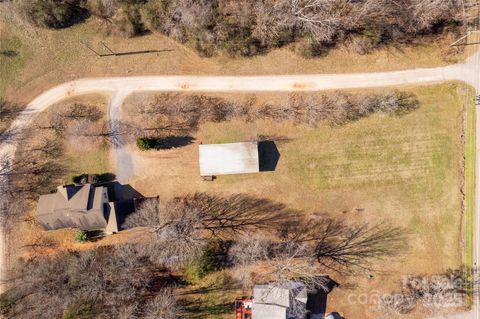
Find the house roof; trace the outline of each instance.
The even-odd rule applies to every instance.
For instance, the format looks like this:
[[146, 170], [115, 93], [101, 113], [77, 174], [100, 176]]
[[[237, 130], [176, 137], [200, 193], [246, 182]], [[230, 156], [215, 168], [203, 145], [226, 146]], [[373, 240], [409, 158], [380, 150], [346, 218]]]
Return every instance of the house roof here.
[[286, 319], [287, 315], [292, 307], [294, 302], [298, 301], [306, 307], [307, 295], [307, 291], [305, 285], [301, 282], [290, 281], [279, 285], [275, 284], [259, 285], [255, 285], [254, 290], [253, 319], [261, 319], [265, 318], [274, 319]]
[[272, 284], [262, 285], [256, 285], [254, 288], [254, 298], [256, 303], [271, 304], [280, 306], [285, 307], [290, 307], [291, 297], [306, 304], [307, 292], [305, 286], [302, 282], [290, 281], [279, 285]]
[[247, 173], [254, 173], [259, 172], [258, 142], [244, 142], [242, 143], [208, 144], [199, 145], [199, 154], [200, 176], [208, 176]]
[[108, 212], [105, 211], [105, 205], [108, 201], [107, 192], [105, 187], [95, 187], [91, 184], [87, 184], [82, 186], [67, 185], [58, 187], [56, 193], [40, 196], [36, 212], [36, 218], [39, 223], [44, 229], [49, 230], [64, 228], [78, 228], [82, 230], [96, 230], [105, 229], [110, 218]]

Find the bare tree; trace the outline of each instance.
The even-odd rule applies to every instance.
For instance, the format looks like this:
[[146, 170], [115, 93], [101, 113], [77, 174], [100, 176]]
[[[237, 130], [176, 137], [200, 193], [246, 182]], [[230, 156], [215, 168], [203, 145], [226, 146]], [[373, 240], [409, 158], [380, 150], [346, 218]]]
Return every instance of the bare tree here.
[[272, 243], [270, 239], [263, 234], [259, 233], [254, 233], [247, 236], [241, 236], [240, 239], [236, 240], [230, 248], [228, 253], [232, 264], [241, 266], [253, 264], [257, 262], [262, 261], [269, 259], [270, 255], [270, 250]]
[[153, 204], [140, 208], [138, 217], [132, 215], [128, 217], [126, 222], [129, 227], [142, 226], [148, 226], [156, 236], [151, 246], [153, 258], [159, 263], [179, 267], [186, 261], [198, 255], [209, 241], [214, 238], [223, 239], [237, 233], [244, 234], [258, 230], [272, 230], [289, 216], [289, 212], [284, 210], [284, 205], [275, 203], [265, 199], [259, 199], [241, 194], [237, 194], [225, 197], [197, 193], [172, 200], [165, 205], [161, 212]]
[[410, 10], [412, 12], [413, 20], [413, 27], [415, 31], [427, 30], [431, 28], [433, 24], [439, 21], [444, 20], [450, 19], [456, 15], [460, 10], [463, 1], [455, 0], [412, 0]]
[[385, 295], [380, 298], [379, 306], [381, 310], [385, 311], [392, 314], [403, 314], [410, 313], [415, 307], [420, 306], [433, 313], [439, 310], [449, 309], [457, 309], [465, 306], [465, 297], [471, 286], [471, 282], [466, 278], [463, 270], [458, 269], [456, 270], [447, 270], [445, 273], [427, 276], [410, 276], [403, 280], [402, 291]]
[[290, 7], [291, 13], [306, 32], [310, 33], [315, 41], [331, 41], [339, 29], [341, 22], [341, 18], [346, 15], [345, 11], [348, 7], [348, 1], [336, 0], [290, 0]]
[[126, 219], [124, 225], [126, 228], [141, 227], [156, 227], [161, 224], [160, 208], [160, 204], [158, 198], [153, 198], [144, 200], [134, 214], [130, 214]]
[[105, 121], [99, 124], [84, 120], [80, 120], [74, 122], [68, 129], [68, 135], [69, 135], [73, 145], [81, 148], [94, 146], [98, 147], [103, 143], [111, 144], [116, 146], [120, 146], [128, 143], [134, 140], [138, 135], [139, 137], [141, 131], [135, 126], [127, 122], [115, 121]]
[[406, 114], [419, 107], [419, 102], [414, 94], [410, 94], [406, 92], [397, 91], [393, 91], [382, 95], [378, 95], [375, 97], [371, 98], [371, 104], [373, 109], [377, 112], [388, 114], [392, 114], [401, 115]]
[[[146, 206], [144, 210], [140, 209], [141, 217], [137, 218], [132, 216], [130, 219], [130, 226], [145, 226], [143, 220], [146, 220], [155, 231], [165, 231], [165, 229], [171, 229], [177, 231], [195, 231], [206, 232], [216, 237], [221, 237], [225, 234], [235, 232], [241, 232], [245, 233], [247, 230], [264, 229], [277, 225], [289, 217], [289, 212], [284, 211], [285, 206], [266, 199], [260, 199], [241, 194], [236, 194], [224, 197], [202, 193], [197, 193], [176, 198], [168, 203], [161, 214], [157, 213], [159, 211], [154, 207]], [[152, 217], [143, 217], [143, 215], [147, 215]], [[157, 214], [160, 218], [155, 217]]]
[[328, 288], [329, 279], [326, 277], [325, 268], [322, 264], [317, 262], [308, 243], [292, 242], [283, 243], [274, 248], [271, 259], [267, 260], [267, 264], [271, 270], [270, 276], [273, 276], [275, 282], [280, 283], [284, 283], [294, 279], [298, 279], [305, 283], [309, 290], [320, 289], [327, 290]]
[[413, 311], [416, 305], [416, 299], [415, 295], [407, 293], [400, 293], [398, 294], [384, 295], [379, 298], [378, 305], [380, 310], [385, 313], [391, 316], [400, 315], [404, 315], [409, 313]]
[[317, 220], [299, 220], [295, 223], [289, 223], [279, 229], [279, 237], [271, 237], [266, 238], [258, 235], [242, 239], [233, 244], [229, 252], [230, 259], [235, 267], [232, 272], [234, 278], [244, 285], [250, 286], [254, 283], [274, 282], [280, 284], [286, 283], [292, 280], [301, 280], [309, 290], [322, 289], [329, 292], [331, 281], [327, 273], [332, 271], [342, 274], [369, 267], [370, 271], [375, 271], [371, 266], [371, 260], [399, 254], [403, 251], [405, 237], [402, 229], [379, 224], [372, 226], [362, 225], [348, 227], [342, 223], [325, 218]]
[[174, 319], [181, 318], [180, 305], [179, 307], [173, 288], [166, 288], [168, 289], [163, 289], [151, 300], [147, 303], [145, 309], [143, 318], [148, 319]]
[[69, 103], [60, 108], [49, 109], [45, 114], [40, 115], [36, 122], [36, 128], [44, 130], [52, 130], [60, 135], [64, 134], [68, 127], [72, 125], [77, 125], [76, 121], [82, 121], [82, 123], [95, 123], [99, 121], [103, 115], [102, 111], [97, 106], [79, 103]]
[[[158, 274], [158, 269], [148, 258], [148, 251], [141, 245], [126, 245], [113, 248], [106, 247], [95, 251], [65, 252], [52, 256], [23, 260], [13, 267], [9, 277], [9, 289], [3, 296], [2, 303], [7, 306], [0, 308], [1, 315], [18, 318], [39, 318], [44, 317], [53, 318], [62, 317], [65, 311], [75, 314], [78, 309], [88, 310], [88, 316], [101, 315], [107, 317], [115, 317], [120, 313], [126, 316], [130, 314], [136, 317], [141, 317], [149, 315], [136, 305], [144, 302], [145, 296], [152, 294], [153, 301], [147, 304], [149, 311], [155, 311], [160, 315], [162, 310], [157, 308], [163, 299], [163, 305], [176, 306], [175, 299], [171, 290], [162, 290], [157, 288], [167, 285]], [[175, 313], [175, 308], [162, 314]], [[155, 299], [157, 290], [163, 295]], [[155, 281], [156, 289], [150, 289]], [[48, 302], [39, 302], [39, 300], [48, 300]]]

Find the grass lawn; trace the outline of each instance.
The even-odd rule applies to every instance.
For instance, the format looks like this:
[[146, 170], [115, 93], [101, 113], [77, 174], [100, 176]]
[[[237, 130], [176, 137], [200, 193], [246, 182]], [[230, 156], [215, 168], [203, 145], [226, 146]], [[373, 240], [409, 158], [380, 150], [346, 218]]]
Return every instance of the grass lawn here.
[[110, 160], [109, 162], [110, 154], [110, 148], [107, 146], [103, 146], [97, 149], [89, 151], [84, 151], [80, 152], [76, 151], [70, 147], [67, 155], [68, 159], [70, 175], [66, 178], [68, 182], [72, 182], [73, 177], [85, 173], [98, 174], [107, 173], [111, 173]]
[[[222, 193], [234, 193], [241, 192], [282, 202], [295, 209], [329, 215], [352, 222], [372, 222], [384, 221], [406, 227], [410, 234], [410, 248], [404, 256], [376, 263], [375, 268], [383, 270], [369, 279], [369, 270], [342, 280], [342, 286], [329, 295], [328, 310], [343, 312], [346, 317], [370, 318], [375, 302], [374, 293], [386, 293], [399, 290], [402, 278], [409, 274], [432, 274], [461, 266], [463, 255], [460, 244], [462, 221], [462, 200], [461, 189], [463, 181], [462, 159], [464, 150], [461, 137], [462, 123], [462, 99], [458, 93], [459, 83], [401, 89], [416, 93], [421, 105], [419, 109], [401, 117], [376, 115], [339, 127], [322, 126], [317, 128], [265, 121], [249, 122], [237, 121], [203, 125], [196, 135], [196, 144], [173, 150], [137, 152], [138, 177], [131, 184], [145, 195], [158, 194], [165, 200], [182, 192], [204, 191]], [[198, 170], [198, 143], [213, 143], [236, 142], [257, 139], [260, 135], [272, 137], [276, 142], [281, 157], [275, 171], [246, 175], [221, 176], [214, 182], [201, 182]], [[285, 94], [257, 95], [259, 99], [285, 99]], [[365, 294], [369, 297], [365, 304], [350, 296]], [[232, 95], [233, 99], [247, 98]]]

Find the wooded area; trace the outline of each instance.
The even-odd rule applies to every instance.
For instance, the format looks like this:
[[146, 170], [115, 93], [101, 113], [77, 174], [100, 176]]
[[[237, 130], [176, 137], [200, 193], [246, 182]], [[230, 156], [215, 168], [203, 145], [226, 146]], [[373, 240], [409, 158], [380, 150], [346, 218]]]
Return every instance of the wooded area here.
[[380, 46], [390, 43], [396, 44], [420, 42], [430, 35], [440, 33], [447, 29], [453, 30], [463, 23], [464, 4], [462, 0], [403, 0], [399, 1], [383, 0], [363, 0], [359, 1], [343, 0], [240, 0], [171, 0], [165, 1], [139, 0], [16, 0], [20, 11], [27, 20], [37, 25], [52, 28], [60, 28], [67, 27], [84, 19], [91, 15], [100, 18], [108, 23], [114, 31], [126, 37], [130, 37], [153, 31], [162, 33], [182, 43], [186, 43], [204, 56], [210, 56], [225, 52], [232, 56], [251, 56], [295, 42], [295, 51], [305, 56], [318, 56], [327, 52], [329, 48], [342, 43], [350, 50], [362, 54], [367, 53]]

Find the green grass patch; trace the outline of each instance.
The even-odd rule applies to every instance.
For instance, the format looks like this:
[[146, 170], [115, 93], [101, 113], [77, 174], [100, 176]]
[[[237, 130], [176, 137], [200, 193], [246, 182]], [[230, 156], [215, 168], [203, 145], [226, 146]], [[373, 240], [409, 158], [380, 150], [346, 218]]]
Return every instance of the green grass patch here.
[[31, 55], [30, 50], [22, 43], [21, 39], [6, 32], [5, 32], [0, 35], [0, 95], [4, 95], [6, 89], [15, 82], [16, 78], [23, 68], [27, 60]]
[[226, 275], [222, 272], [217, 272], [208, 276], [203, 279], [201, 285], [190, 287], [196, 294], [189, 295], [188, 302], [186, 309], [189, 318], [222, 319], [231, 318], [234, 310], [234, 300], [237, 295], [229, 290], [231, 283]]
[[68, 154], [67, 160], [69, 169], [71, 173], [67, 177], [67, 183], [73, 183], [75, 178], [80, 174], [88, 173], [97, 174], [105, 174], [111, 172], [111, 168], [109, 163], [110, 149], [108, 146], [103, 146], [99, 148], [89, 151], [78, 151], [70, 150]]

